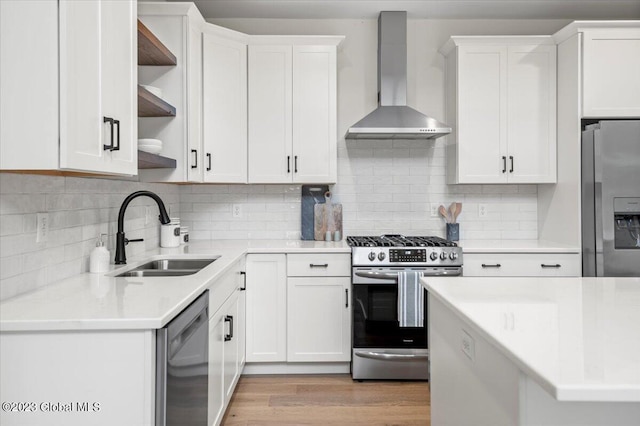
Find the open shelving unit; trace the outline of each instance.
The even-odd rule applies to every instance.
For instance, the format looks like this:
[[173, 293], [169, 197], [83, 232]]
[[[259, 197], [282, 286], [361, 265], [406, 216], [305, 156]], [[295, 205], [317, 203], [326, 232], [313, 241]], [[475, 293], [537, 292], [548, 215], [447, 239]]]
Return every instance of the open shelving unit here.
[[[138, 19], [138, 65], [157, 66], [175, 66], [177, 63], [176, 56]], [[138, 117], [176, 117], [176, 108], [162, 99], [142, 87], [138, 84]], [[176, 160], [171, 158], [138, 150], [138, 169], [176, 168]]]

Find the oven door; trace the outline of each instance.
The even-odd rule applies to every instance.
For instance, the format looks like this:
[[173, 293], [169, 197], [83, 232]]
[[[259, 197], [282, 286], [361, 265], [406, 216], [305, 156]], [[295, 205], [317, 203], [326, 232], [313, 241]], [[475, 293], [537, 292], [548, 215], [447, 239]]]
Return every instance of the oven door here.
[[398, 319], [398, 297], [397, 274], [400, 269], [378, 269], [374, 268], [360, 269], [354, 268], [353, 275], [353, 348], [402, 348], [413, 349], [418, 348], [427, 349], [427, 329], [426, 325], [427, 313], [427, 298], [425, 289], [424, 306], [424, 320], [422, 327], [400, 327]]

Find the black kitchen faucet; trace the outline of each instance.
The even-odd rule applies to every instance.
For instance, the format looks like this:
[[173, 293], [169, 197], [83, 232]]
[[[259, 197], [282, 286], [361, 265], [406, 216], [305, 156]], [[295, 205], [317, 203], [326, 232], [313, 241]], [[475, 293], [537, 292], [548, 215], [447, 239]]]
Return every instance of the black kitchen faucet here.
[[158, 195], [150, 191], [146, 191], [138, 191], [131, 194], [126, 197], [121, 205], [118, 217], [118, 225], [116, 237], [116, 243], [115, 264], [126, 264], [126, 259], [125, 246], [131, 240], [125, 239], [124, 226], [124, 216], [127, 207], [132, 200], [140, 196], [147, 196], [155, 200], [158, 205], [159, 211], [160, 212], [159, 219], [162, 224], [166, 224], [170, 223], [170, 219], [167, 213], [164, 203]]

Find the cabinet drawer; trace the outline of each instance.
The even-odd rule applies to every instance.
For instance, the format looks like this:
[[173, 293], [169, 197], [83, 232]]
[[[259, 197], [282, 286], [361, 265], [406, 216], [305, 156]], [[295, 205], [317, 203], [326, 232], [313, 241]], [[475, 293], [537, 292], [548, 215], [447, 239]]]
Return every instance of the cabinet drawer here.
[[581, 276], [581, 259], [579, 254], [538, 253], [534, 254], [513, 254], [497, 253], [493, 254], [464, 254], [464, 276], [576, 276]]
[[304, 254], [291, 254], [287, 255], [287, 276], [350, 276], [350, 265], [351, 261], [349, 253], [337, 253], [333, 254], [325, 253], [308, 253]]

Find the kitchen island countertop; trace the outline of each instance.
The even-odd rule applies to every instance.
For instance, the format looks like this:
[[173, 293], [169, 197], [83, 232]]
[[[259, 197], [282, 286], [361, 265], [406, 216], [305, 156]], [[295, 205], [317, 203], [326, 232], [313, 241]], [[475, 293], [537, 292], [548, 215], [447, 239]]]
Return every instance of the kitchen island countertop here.
[[559, 401], [591, 401], [640, 402], [640, 278], [566, 278], [426, 277], [421, 280], [431, 296], [448, 308], [465, 324], [510, 360], [521, 371]]

